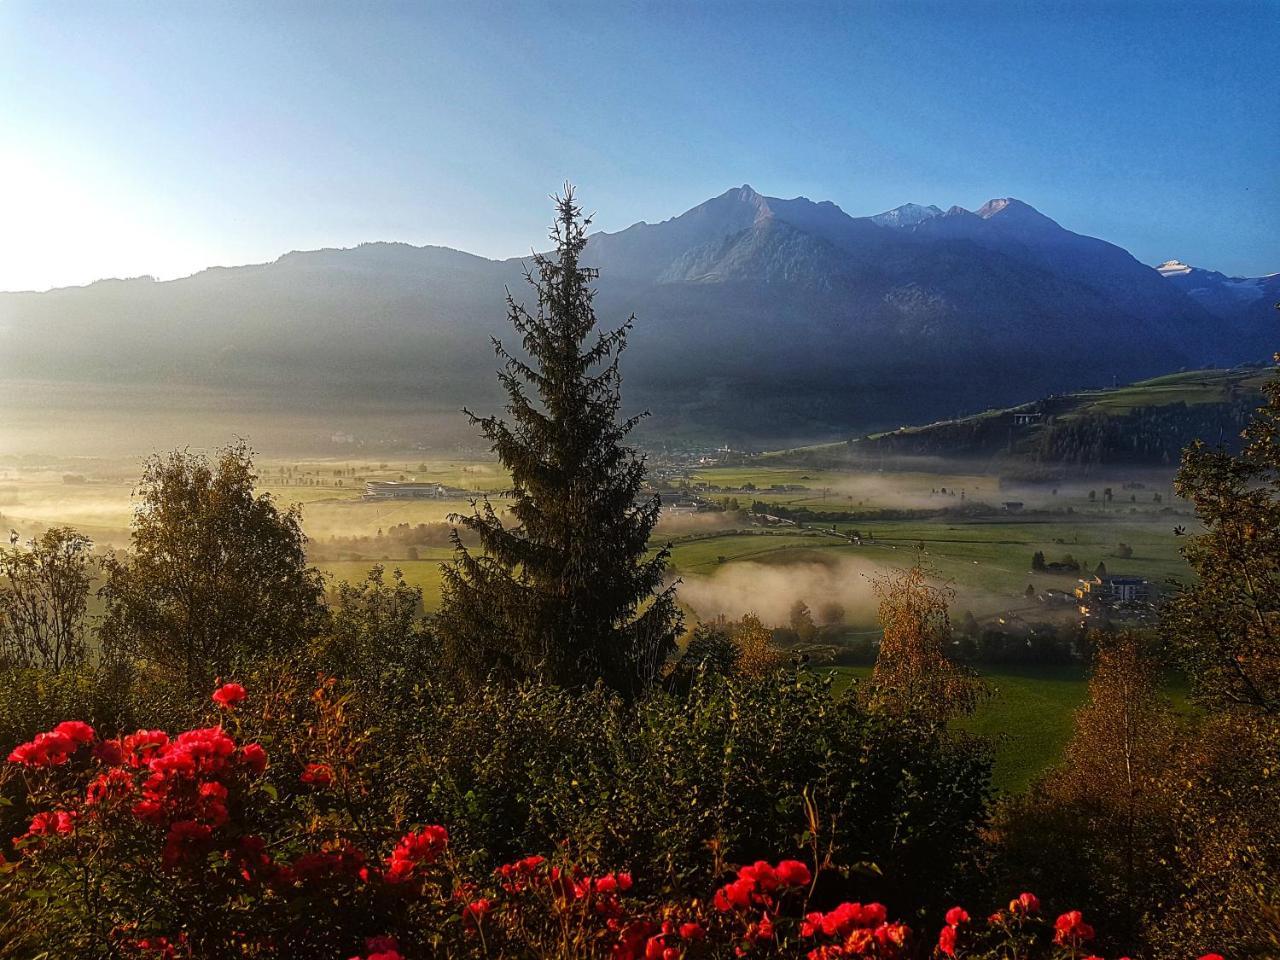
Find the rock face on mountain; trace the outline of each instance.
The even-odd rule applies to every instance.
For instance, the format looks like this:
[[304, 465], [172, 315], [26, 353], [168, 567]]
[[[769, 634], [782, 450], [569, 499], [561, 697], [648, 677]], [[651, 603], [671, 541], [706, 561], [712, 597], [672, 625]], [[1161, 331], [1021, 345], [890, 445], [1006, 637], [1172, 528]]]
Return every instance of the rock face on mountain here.
[[[756, 442], [841, 435], [1193, 366], [1260, 359], [1267, 354], [1208, 303], [1110, 243], [1072, 233], [1020, 200], [993, 200], [976, 212], [908, 204], [875, 217], [852, 217], [831, 202], [765, 197], [742, 185], [669, 220], [591, 237], [585, 260], [600, 269], [598, 314], [607, 324], [638, 316], [625, 366], [627, 406], [652, 410], [651, 435], [678, 434]], [[504, 326], [503, 291], [524, 296], [521, 261], [491, 261], [446, 248], [375, 242], [351, 249], [289, 253], [271, 264], [213, 269], [177, 281], [124, 280], [40, 293], [0, 294], [0, 381], [192, 385], [313, 412], [392, 404], [402, 409], [447, 410], [495, 403], [489, 335], [512, 336]]]

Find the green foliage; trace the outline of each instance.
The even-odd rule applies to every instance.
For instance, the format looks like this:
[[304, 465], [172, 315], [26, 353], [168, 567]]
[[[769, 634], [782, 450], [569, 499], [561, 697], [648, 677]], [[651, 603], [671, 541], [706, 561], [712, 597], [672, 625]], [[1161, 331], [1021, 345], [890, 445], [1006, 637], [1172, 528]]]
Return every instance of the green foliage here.
[[411, 819], [459, 823], [458, 843], [491, 861], [568, 842], [575, 857], [592, 864], [626, 863], [649, 883], [697, 887], [715, 877], [722, 862], [750, 862], [770, 851], [795, 851], [813, 828], [806, 810], [806, 797], [818, 816], [816, 842], [834, 845], [841, 863], [873, 862], [881, 873], [850, 879], [860, 896], [892, 898], [886, 902], [943, 901], [975, 862], [987, 803], [990, 756], [977, 742], [953, 739], [934, 727], [868, 713], [853, 692], [834, 696], [826, 679], [777, 671], [761, 679], [728, 678], [701, 671], [684, 694], [653, 693], [632, 705], [599, 689], [582, 695], [538, 684], [461, 691], [448, 684], [424, 684], [411, 712], [416, 722], [400, 746], [412, 758], [391, 787]]
[[732, 675], [741, 659], [741, 649], [736, 645], [724, 624], [709, 624], [700, 622], [694, 627], [688, 643], [678, 664], [676, 673], [687, 683], [699, 670], [722, 676]]
[[1280, 817], [1280, 724], [1275, 717], [1230, 715], [1209, 718], [1171, 770], [1170, 781], [1178, 786], [1172, 812], [1173, 843], [1167, 854], [1178, 881], [1167, 912], [1151, 919], [1148, 935], [1158, 956], [1172, 955], [1187, 944], [1210, 944], [1225, 956], [1275, 957], [1280, 949]]
[[341, 582], [334, 591], [327, 630], [317, 643], [316, 658], [321, 671], [348, 680], [364, 693], [382, 699], [405, 696], [417, 680], [432, 673], [439, 665], [438, 649], [422, 615], [422, 590], [408, 584], [399, 570], [394, 570], [388, 583], [383, 566], [375, 565], [360, 583]]
[[1070, 896], [1115, 938], [1109, 946], [1128, 950], [1142, 942], [1141, 930], [1163, 911], [1164, 901], [1178, 886], [1167, 856], [1174, 839], [1169, 813], [1175, 792], [1169, 773], [1183, 745], [1170, 704], [1159, 690], [1159, 665], [1153, 653], [1137, 635], [1106, 636], [1100, 643], [1089, 685], [1089, 699], [1076, 712], [1074, 733], [1061, 761], [1024, 796], [1009, 799], [1002, 807], [997, 833], [1005, 839], [999, 851], [1003, 869], [1000, 882], [1033, 889], [1051, 897]]
[[638, 419], [620, 420], [619, 359], [631, 321], [586, 343], [596, 329], [590, 271], [579, 264], [588, 225], [570, 191], [565, 191], [553, 230], [556, 256], [535, 255], [537, 307], [532, 313], [508, 296], [508, 316], [533, 364], [527, 363], [496, 342], [511, 421], [471, 415], [512, 477], [510, 527], [487, 500], [459, 522], [481, 540], [482, 552], [474, 553], [457, 537], [455, 563], [446, 569], [438, 627], [452, 665], [477, 680], [493, 675], [515, 678], [537, 675], [565, 685], [582, 686], [601, 680], [612, 689], [633, 695], [658, 679], [680, 627], [673, 586], [664, 584], [667, 549], [649, 556], [648, 539], [661, 511], [659, 497], [640, 498], [645, 472], [643, 461], [623, 443]]
[[100, 633], [105, 646], [150, 662], [195, 689], [206, 689], [214, 679], [259, 656], [281, 654], [305, 643], [317, 633], [324, 616], [322, 583], [318, 571], [307, 566], [297, 508], [281, 512], [267, 494], [255, 495], [252, 453], [241, 441], [220, 451], [216, 463], [182, 451], [148, 460], [140, 486], [140, 504], [133, 523], [130, 553], [106, 561], [107, 581], [100, 592], [107, 609]]

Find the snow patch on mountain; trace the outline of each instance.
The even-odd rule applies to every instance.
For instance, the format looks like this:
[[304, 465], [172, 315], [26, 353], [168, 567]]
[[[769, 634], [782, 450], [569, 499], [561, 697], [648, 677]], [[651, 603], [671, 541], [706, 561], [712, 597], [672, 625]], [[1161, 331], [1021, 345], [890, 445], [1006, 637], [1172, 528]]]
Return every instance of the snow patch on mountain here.
[[869, 218], [879, 226], [896, 227], [911, 226], [932, 218], [943, 215], [943, 211], [935, 205], [922, 205], [914, 203], [907, 203]]

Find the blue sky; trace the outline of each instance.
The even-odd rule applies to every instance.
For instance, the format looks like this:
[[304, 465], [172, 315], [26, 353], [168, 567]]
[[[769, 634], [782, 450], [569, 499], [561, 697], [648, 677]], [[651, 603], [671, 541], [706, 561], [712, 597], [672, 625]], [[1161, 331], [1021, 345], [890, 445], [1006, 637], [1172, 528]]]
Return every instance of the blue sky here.
[[546, 196], [569, 177], [604, 229], [663, 219], [745, 181], [766, 194], [831, 199], [853, 214], [871, 214], [907, 201], [976, 207], [991, 197], [1018, 196], [1072, 229], [1118, 242], [1147, 263], [1173, 258], [1248, 276], [1280, 271], [1280, 3], [1261, 3], [762, 3], [287, 3], [0, 0], [0, 289], [33, 289], [122, 275], [180, 276], [208, 265], [271, 260], [285, 251], [384, 239], [446, 244], [490, 256], [520, 255], [543, 238], [550, 211]]

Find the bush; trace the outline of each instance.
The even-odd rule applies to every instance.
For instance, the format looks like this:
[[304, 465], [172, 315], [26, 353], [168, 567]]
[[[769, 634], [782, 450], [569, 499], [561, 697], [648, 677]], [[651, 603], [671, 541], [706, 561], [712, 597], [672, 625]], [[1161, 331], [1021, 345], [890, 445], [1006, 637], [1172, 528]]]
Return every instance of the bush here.
[[[523, 856], [483, 871], [443, 826], [406, 820], [398, 810], [372, 817], [359, 805], [363, 772], [342, 764], [355, 758], [341, 698], [327, 685], [301, 703], [277, 690], [256, 696], [231, 683], [214, 693], [223, 720], [172, 736], [155, 729], [105, 739], [84, 721], [62, 722], [12, 750], [6, 777], [19, 770], [31, 819], [16, 843], [19, 859], [0, 868], [0, 956], [273, 958], [362, 956], [369, 960], [409, 957], [652, 958], [779, 956], [905, 958], [928, 944], [878, 902], [842, 902], [823, 893], [822, 878], [837, 873], [831, 847], [815, 842], [810, 860], [758, 860], [716, 870], [715, 879], [689, 893], [658, 881], [651, 886], [627, 872], [589, 866], [565, 850], [554, 857]], [[1063, 913], [1051, 926], [1033, 895], [1024, 894], [982, 924], [957, 906], [931, 920], [940, 953], [956, 957], [1077, 958], [1095, 934], [1078, 912]], [[310, 753], [269, 752], [261, 745], [272, 736]], [[303, 737], [298, 722], [304, 713], [312, 718]]]
[[826, 681], [804, 673], [775, 673], [760, 679], [722, 677], [703, 672], [684, 695], [654, 694], [632, 707], [600, 690], [581, 695], [541, 685], [467, 691], [433, 683], [422, 687], [399, 748], [409, 759], [391, 789], [410, 818], [455, 823], [457, 842], [492, 862], [565, 842], [588, 864], [626, 863], [646, 882], [705, 887], [725, 859], [753, 859], [792, 849], [807, 831], [849, 862], [873, 862], [884, 874], [854, 877], [851, 888], [913, 904], [924, 892], [944, 900], [977, 857], [978, 833], [986, 813], [989, 756], [975, 741], [955, 740], [931, 726], [870, 714], [851, 691], [837, 698]]

